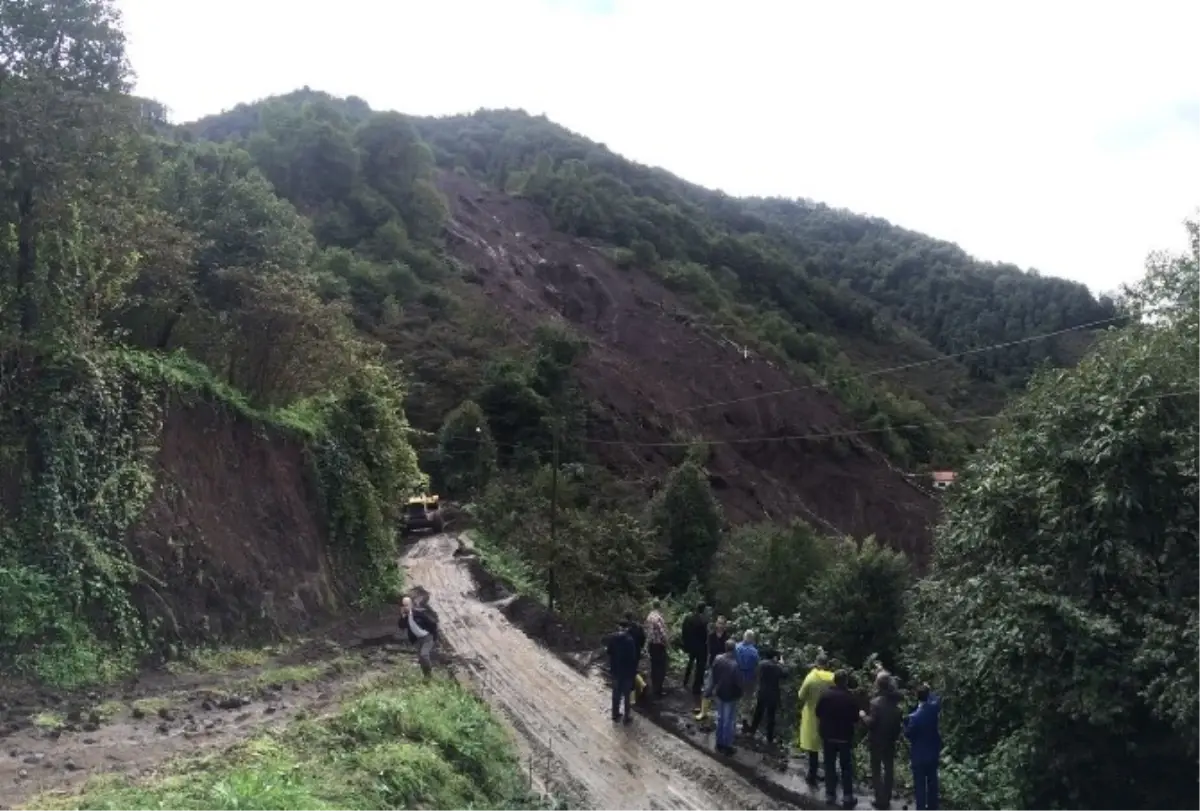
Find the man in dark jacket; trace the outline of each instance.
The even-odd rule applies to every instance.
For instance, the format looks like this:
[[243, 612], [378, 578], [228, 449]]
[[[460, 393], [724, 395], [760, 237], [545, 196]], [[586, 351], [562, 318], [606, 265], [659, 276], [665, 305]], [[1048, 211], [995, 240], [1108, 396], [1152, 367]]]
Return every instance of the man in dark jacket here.
[[727, 626], [726, 619], [718, 615], [707, 638], [708, 666], [711, 667], [716, 658], [726, 652], [726, 644], [729, 639], [730, 633]]
[[776, 714], [781, 700], [781, 682], [789, 676], [789, 671], [779, 660], [779, 651], [769, 650], [759, 668], [757, 700], [754, 709], [751, 723], [748, 730], [751, 735], [755, 734], [765, 717], [765, 732], [768, 743], [774, 743]]
[[683, 680], [684, 685], [691, 681], [693, 696], [698, 700], [701, 696], [703, 681], [707, 663], [706, 653], [707, 643], [707, 605], [701, 602], [693, 612], [684, 619], [681, 630], [681, 639], [682, 647], [688, 659]]
[[612, 718], [614, 722], [621, 720], [623, 703], [625, 724], [632, 721], [630, 699], [637, 670], [637, 647], [628, 622], [619, 623], [618, 629], [604, 640], [609, 659], [612, 682]]
[[716, 748], [718, 752], [728, 755], [735, 754], [733, 743], [736, 732], [737, 705], [743, 693], [741, 674], [734, 652], [735, 644], [731, 639], [726, 642], [726, 652], [717, 657], [713, 662], [711, 672], [711, 690], [717, 706]]
[[815, 710], [824, 750], [825, 788], [826, 802], [835, 805], [838, 773], [840, 768], [844, 808], [854, 808], [853, 740], [856, 724], [859, 719], [859, 707], [854, 697], [848, 690], [848, 674], [843, 669], [835, 672], [833, 684], [821, 695]]
[[889, 809], [894, 783], [894, 768], [896, 743], [903, 727], [903, 713], [900, 707], [900, 697], [890, 676], [885, 670], [876, 675], [875, 688], [876, 695], [871, 699], [869, 711], [860, 711], [860, 716], [867, 728], [875, 809]]
[[915, 807], [921, 811], [936, 811], [939, 807], [939, 790], [938, 767], [942, 742], [939, 729], [940, 699], [926, 684], [918, 689], [918, 706], [904, 721], [904, 732], [910, 743], [911, 763], [914, 781]]
[[635, 642], [639, 666], [640, 664], [640, 659], [644, 651], [646, 643], [646, 635], [645, 631], [640, 623], [636, 621], [632, 614], [626, 614], [625, 619], [623, 624]]
[[438, 635], [438, 619], [436, 613], [426, 605], [419, 607], [414, 606], [411, 597], [406, 596], [402, 598], [399, 625], [406, 630], [409, 641], [416, 646], [419, 664], [425, 679], [430, 679], [432, 674], [432, 654]]

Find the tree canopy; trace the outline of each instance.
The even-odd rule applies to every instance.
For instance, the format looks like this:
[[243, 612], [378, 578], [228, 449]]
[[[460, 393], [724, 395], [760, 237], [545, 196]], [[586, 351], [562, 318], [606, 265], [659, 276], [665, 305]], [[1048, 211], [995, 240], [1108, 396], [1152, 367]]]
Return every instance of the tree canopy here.
[[1145, 281], [1127, 291], [1123, 305], [1136, 322], [1104, 336], [1076, 369], [1039, 373], [1025, 396], [1012, 403], [993, 439], [960, 476], [936, 541], [933, 570], [915, 591], [910, 659], [954, 697], [945, 717], [945, 735], [961, 768], [960, 802], [1016, 807], [1192, 807], [1197, 792], [1197, 621], [1200, 549], [1197, 539], [1197, 449], [1200, 444], [1197, 378], [1197, 230], [1191, 222], [1192, 255], [1151, 257]]

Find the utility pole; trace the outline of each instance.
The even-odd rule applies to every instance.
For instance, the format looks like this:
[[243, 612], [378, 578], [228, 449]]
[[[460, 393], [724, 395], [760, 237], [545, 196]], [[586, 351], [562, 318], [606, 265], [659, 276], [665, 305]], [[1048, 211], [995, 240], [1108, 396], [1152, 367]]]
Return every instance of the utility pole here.
[[552, 613], [554, 609], [557, 590], [556, 576], [557, 546], [557, 519], [558, 481], [560, 446], [560, 416], [556, 415], [552, 423], [552, 471], [549, 525], [551, 549], [547, 591], [548, 601], [548, 613]]

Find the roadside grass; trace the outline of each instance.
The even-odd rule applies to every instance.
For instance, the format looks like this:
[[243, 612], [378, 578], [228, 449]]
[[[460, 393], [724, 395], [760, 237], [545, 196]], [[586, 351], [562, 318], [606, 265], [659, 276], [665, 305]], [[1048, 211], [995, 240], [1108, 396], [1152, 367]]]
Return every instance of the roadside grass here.
[[330, 717], [295, 721], [283, 730], [266, 732], [225, 750], [173, 761], [154, 777], [138, 780], [119, 775], [91, 779], [78, 794], [50, 793], [31, 798], [29, 808], [84, 809], [170, 808], [201, 809], [535, 808], [543, 804], [531, 795], [512, 739], [484, 702], [449, 677], [425, 683], [413, 667], [404, 666], [386, 676], [365, 679]]
[[168, 663], [166, 667], [170, 673], [179, 674], [188, 672], [215, 673], [263, 666], [273, 657], [283, 654], [295, 646], [298, 642], [289, 642], [276, 645], [257, 648], [222, 647], [201, 649], [190, 652], [182, 659]]
[[169, 696], [159, 696], [137, 699], [129, 703], [130, 707], [133, 711], [141, 713], [148, 716], [156, 714], [162, 710], [171, 708], [184, 699], [184, 693], [173, 697]]
[[495, 543], [476, 530], [471, 535], [472, 546], [484, 569], [520, 595], [531, 598], [543, 605], [548, 605], [545, 584], [532, 567], [518, 552]]

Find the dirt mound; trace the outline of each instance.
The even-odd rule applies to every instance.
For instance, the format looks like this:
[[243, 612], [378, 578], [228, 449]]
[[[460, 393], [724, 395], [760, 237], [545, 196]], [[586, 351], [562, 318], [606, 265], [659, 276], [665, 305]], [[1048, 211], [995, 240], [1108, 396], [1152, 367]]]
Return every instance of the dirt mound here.
[[611, 468], [654, 487], [671, 465], [675, 450], [651, 445], [687, 435], [732, 443], [716, 445], [709, 466], [715, 488], [732, 521], [801, 517], [828, 530], [860, 537], [870, 534], [924, 562], [937, 505], [932, 497], [913, 486], [872, 447], [855, 438], [745, 443], [746, 438], [803, 436], [860, 430], [835, 397], [816, 388], [698, 411], [696, 406], [808, 385], [762, 358], [748, 357], [697, 326], [700, 321], [679, 298], [644, 271], [621, 271], [602, 251], [553, 230], [545, 215], [534, 205], [482, 187], [462, 174], [442, 173], [438, 179], [453, 211], [446, 233], [451, 253], [475, 269], [473, 279], [493, 306], [502, 309], [516, 330], [527, 333], [546, 319], [566, 319], [592, 342], [581, 375], [588, 393], [603, 409], [588, 427], [593, 451]]
[[303, 443], [228, 410], [204, 403], [189, 405], [174, 403], [167, 409], [155, 469], [155, 494], [130, 534], [128, 544], [135, 564], [150, 575], [135, 592], [135, 602], [176, 641], [191, 645], [219, 640], [225, 645], [242, 640], [269, 638], [283, 632], [305, 630], [331, 615], [338, 602], [336, 581], [329, 559], [324, 519], [319, 512], [320, 499]]

